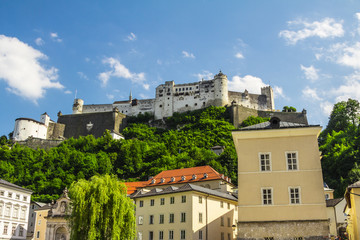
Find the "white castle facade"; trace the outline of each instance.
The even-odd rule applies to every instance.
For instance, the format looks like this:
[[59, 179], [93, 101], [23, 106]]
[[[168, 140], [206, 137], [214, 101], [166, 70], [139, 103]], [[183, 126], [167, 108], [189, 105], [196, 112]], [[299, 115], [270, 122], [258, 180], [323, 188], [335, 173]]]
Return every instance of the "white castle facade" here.
[[179, 84], [175, 85], [174, 81], [168, 81], [160, 85], [156, 89], [155, 99], [146, 99], [142, 100], [132, 99], [131, 93], [128, 101], [116, 101], [111, 104], [102, 104], [84, 105], [83, 99], [75, 99], [73, 107], [73, 114], [81, 114], [99, 112], [109, 112], [116, 108], [121, 113], [131, 116], [135, 116], [141, 113], [143, 114], [147, 112], [153, 114], [156, 120], [172, 116], [174, 112], [184, 112], [191, 111], [211, 106], [224, 106], [233, 104], [237, 104], [251, 109], [272, 111], [275, 109], [274, 102], [273, 91], [270, 86], [261, 88], [261, 94], [250, 94], [246, 89], [243, 93], [228, 91], [228, 81], [227, 76], [220, 71], [212, 80], [205, 80], [193, 83]]

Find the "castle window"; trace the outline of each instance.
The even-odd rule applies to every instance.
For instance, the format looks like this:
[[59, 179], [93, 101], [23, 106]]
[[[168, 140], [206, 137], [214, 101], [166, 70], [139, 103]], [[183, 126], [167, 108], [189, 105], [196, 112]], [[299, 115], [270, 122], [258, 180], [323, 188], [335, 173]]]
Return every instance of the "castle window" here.
[[185, 89], [188, 90], [188, 88]]
[[298, 187], [294, 187], [296, 188], [289, 188], [289, 192], [290, 204], [300, 204], [300, 188]]
[[159, 105], [160, 109], [162, 106], [163, 105]]
[[197, 89], [200, 87], [196, 86], [196, 90]]
[[185, 91], [185, 88], [182, 88], [183, 91]]
[[192, 87], [190, 87], [190, 90], [192, 90]]
[[204, 107], [205, 106], [205, 102], [203, 102]]
[[178, 91], [177, 87], [176, 89], [176, 93]]
[[185, 107], [188, 107], [188, 104], [186, 104]]
[[290, 170], [298, 170], [298, 169], [297, 152], [288, 152], [286, 153], [287, 163], [287, 169]]
[[195, 103], [195, 106], [197, 106], [197, 103]]
[[170, 88], [168, 88], [168, 92], [170, 92]]

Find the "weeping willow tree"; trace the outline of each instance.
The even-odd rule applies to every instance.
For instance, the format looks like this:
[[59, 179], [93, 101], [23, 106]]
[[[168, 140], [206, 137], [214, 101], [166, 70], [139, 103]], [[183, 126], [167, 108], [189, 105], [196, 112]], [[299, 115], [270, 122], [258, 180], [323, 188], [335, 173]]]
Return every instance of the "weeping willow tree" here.
[[131, 199], [126, 196], [126, 188], [124, 184], [118, 181], [116, 177], [112, 177], [108, 175], [102, 176], [94, 176], [88, 181], [82, 179], [72, 184], [69, 190], [69, 194], [72, 201], [72, 213], [70, 218], [71, 234], [71, 239], [86, 240], [130, 240], [134, 239], [136, 234], [135, 226], [135, 221], [134, 206]]

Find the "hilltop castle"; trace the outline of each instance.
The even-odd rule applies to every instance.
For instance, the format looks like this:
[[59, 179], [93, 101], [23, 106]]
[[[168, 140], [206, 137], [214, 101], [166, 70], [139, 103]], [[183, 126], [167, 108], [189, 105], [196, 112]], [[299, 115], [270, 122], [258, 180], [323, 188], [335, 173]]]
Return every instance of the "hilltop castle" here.
[[135, 116], [141, 113], [150, 113], [154, 115], [155, 119], [160, 119], [172, 116], [174, 112], [184, 112], [191, 111], [211, 106], [224, 106], [236, 103], [245, 107], [258, 110], [274, 111], [274, 107], [273, 89], [269, 86], [261, 88], [261, 94], [251, 94], [246, 89], [243, 93], [228, 91], [228, 81], [227, 76], [220, 71], [212, 80], [205, 80], [193, 83], [179, 84], [175, 85], [174, 81], [167, 81], [156, 88], [155, 98], [142, 100], [132, 99], [131, 93], [128, 101], [116, 101], [111, 104], [84, 105], [83, 99], [75, 99], [73, 107], [73, 114], [78, 114], [113, 111], [114, 107], [118, 109], [120, 113], [131, 116]]
[[133, 99], [131, 93], [128, 100], [124, 101], [116, 101], [111, 104], [99, 104], [85, 105], [83, 99], [75, 99], [72, 109], [72, 114], [68, 114], [64, 115], [59, 111], [57, 122], [51, 121], [49, 116], [45, 113], [41, 116], [41, 121], [25, 118], [19, 118], [15, 120], [15, 127], [13, 137], [14, 141], [23, 141], [30, 137], [38, 139], [59, 139], [83, 136], [91, 134], [97, 137], [101, 137], [106, 129], [110, 130], [112, 136], [117, 139], [122, 138], [120, 131], [124, 126], [124, 119], [128, 116], [136, 116], [141, 113], [149, 113], [154, 115], [155, 120], [161, 119], [172, 116], [174, 112], [184, 112], [191, 111], [212, 106], [236, 106], [243, 107], [247, 109], [246, 115], [250, 115], [248, 111], [253, 111], [256, 116], [258, 111], [270, 112], [275, 110], [274, 101], [272, 88], [269, 86], [261, 88], [261, 94], [252, 94], [247, 91], [241, 92], [228, 91], [228, 81], [227, 76], [220, 71], [212, 80], [203, 80], [199, 82], [182, 84], [175, 84], [174, 81], [168, 81], [156, 87], [155, 99], [142, 99], [144, 100]]

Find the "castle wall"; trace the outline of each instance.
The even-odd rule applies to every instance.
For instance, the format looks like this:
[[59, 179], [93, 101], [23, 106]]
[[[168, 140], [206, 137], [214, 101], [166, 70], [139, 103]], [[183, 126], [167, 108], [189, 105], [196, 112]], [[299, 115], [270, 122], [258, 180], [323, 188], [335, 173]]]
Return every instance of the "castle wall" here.
[[50, 122], [48, 127], [47, 130], [47, 139], [59, 139], [63, 138], [65, 129], [65, 125], [60, 123], [58, 123]]
[[112, 111], [113, 107], [113, 105], [111, 104], [96, 104], [92, 105], [84, 105], [83, 104], [82, 113], [86, 113], [103, 112]]
[[21, 141], [25, 140], [29, 137], [31, 136], [37, 138], [46, 139], [47, 137], [47, 126], [44, 124], [35, 120], [27, 118], [19, 118], [15, 120], [15, 124], [13, 137], [15, 141]]

